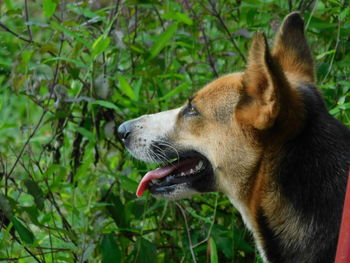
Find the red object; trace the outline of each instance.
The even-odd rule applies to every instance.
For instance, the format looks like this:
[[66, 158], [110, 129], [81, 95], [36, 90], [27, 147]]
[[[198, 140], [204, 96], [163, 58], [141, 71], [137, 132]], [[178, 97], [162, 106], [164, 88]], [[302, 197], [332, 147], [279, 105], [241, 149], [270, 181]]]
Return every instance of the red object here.
[[350, 170], [348, 179], [347, 188], [344, 205], [342, 219], [339, 236], [336, 256], [335, 263], [350, 263]]

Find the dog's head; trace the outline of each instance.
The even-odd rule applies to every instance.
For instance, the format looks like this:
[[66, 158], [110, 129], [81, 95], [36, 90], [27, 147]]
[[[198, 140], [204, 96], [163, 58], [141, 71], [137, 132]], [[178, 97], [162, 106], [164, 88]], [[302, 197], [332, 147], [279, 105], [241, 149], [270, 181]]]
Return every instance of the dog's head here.
[[299, 82], [314, 82], [312, 57], [304, 36], [303, 21], [298, 13], [292, 13], [285, 18], [275, 39], [274, 48], [271, 53], [265, 36], [259, 32], [254, 36], [249, 53], [247, 66], [245, 71], [224, 76], [210, 83], [191, 97], [184, 105], [179, 108], [155, 114], [142, 116], [124, 123], [118, 128], [119, 135], [128, 150], [135, 158], [148, 162], [161, 162], [163, 167], [147, 173], [140, 182], [137, 193], [138, 197], [148, 188], [154, 195], [171, 199], [183, 198], [195, 193], [221, 190], [234, 199], [243, 197], [247, 188], [241, 186], [248, 185], [267, 149], [273, 147], [277, 150], [279, 145], [297, 132], [301, 125], [303, 116], [301, 99], [296, 87]]

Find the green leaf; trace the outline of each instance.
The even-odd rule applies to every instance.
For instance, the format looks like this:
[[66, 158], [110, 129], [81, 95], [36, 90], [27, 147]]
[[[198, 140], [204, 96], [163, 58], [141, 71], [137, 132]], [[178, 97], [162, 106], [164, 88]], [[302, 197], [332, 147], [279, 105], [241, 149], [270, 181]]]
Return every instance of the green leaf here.
[[24, 225], [21, 221], [14, 216], [12, 216], [11, 219], [11, 221], [15, 229], [23, 242], [29, 244], [33, 244], [35, 239], [35, 238], [32, 232], [26, 227]]
[[[254, 248], [243, 238], [244, 236], [244, 232], [245, 230], [241, 228], [234, 227], [233, 232], [233, 242], [235, 246], [236, 249], [239, 250], [247, 252], [253, 252], [254, 250]], [[219, 228], [223, 229], [222, 227]], [[213, 228], [214, 230], [214, 227]], [[231, 243], [232, 245], [232, 242]]]
[[211, 219], [207, 217], [205, 217], [198, 215], [198, 214], [192, 207], [188, 207], [187, 206], [186, 211], [189, 213], [194, 217], [198, 219], [203, 221], [203, 222], [211, 224], [209, 223], [211, 223]]
[[121, 261], [121, 253], [119, 248], [117, 245], [113, 234], [108, 234], [103, 236], [100, 247], [101, 247], [102, 259], [102, 263], [116, 263]]
[[94, 43], [93, 43], [91, 48], [92, 56], [93, 57], [95, 58], [96, 57], [100, 54], [104, 52], [108, 47], [110, 43], [110, 38], [103, 35], [100, 36], [100, 37], [96, 39]]
[[135, 247], [136, 258], [135, 263], [145, 263], [154, 262], [157, 260], [155, 260], [157, 255], [156, 252], [156, 248], [152, 243], [147, 240], [143, 238], [141, 238], [137, 240]]
[[345, 20], [349, 15], [350, 17], [350, 8], [346, 8], [339, 14], [339, 17], [341, 20]]
[[216, 244], [213, 238], [211, 236], [209, 240], [210, 252], [210, 262], [213, 263], [218, 263], [218, 256]]
[[109, 109], [113, 109], [113, 110], [121, 112], [120, 111], [120, 109], [114, 104], [110, 102], [102, 100], [98, 100], [94, 101], [90, 104], [94, 105], [98, 105]]
[[173, 23], [161, 34], [152, 47], [150, 51], [150, 55], [149, 59], [153, 59], [154, 58], [159, 54], [168, 43], [171, 39], [177, 30], [178, 23]]
[[56, 9], [57, 5], [58, 4], [54, 1], [50, 0], [43, 0], [43, 5], [44, 15], [49, 18], [53, 15]]
[[89, 5], [87, 5], [85, 9], [85, 7], [82, 7], [86, 5], [69, 4], [68, 6], [67, 4], [68, 9], [78, 15], [85, 16], [86, 18], [93, 19], [95, 23], [100, 21], [107, 22], [106, 17], [98, 15], [98, 13], [97, 12], [93, 12], [89, 7]]
[[133, 88], [136, 100], [139, 100], [140, 91], [143, 83], [143, 81], [141, 77], [135, 82], [137, 83], [134, 83]]
[[0, 195], [0, 209], [4, 215], [8, 218], [11, 218], [12, 216], [12, 209], [9, 201], [5, 195], [1, 194]]
[[142, 54], [146, 53], [145, 52], [143, 49], [135, 44], [134, 45], [130, 45], [130, 47], [129, 48], [137, 53]]
[[37, 183], [29, 179], [25, 179], [24, 182], [29, 194], [33, 196], [35, 203], [40, 211], [41, 210], [44, 208], [44, 202], [45, 200], [44, 195], [41, 189]]
[[45, 64], [48, 62], [59, 60], [65, 61], [71, 63], [72, 63], [81, 68], [85, 69], [89, 69], [89, 67], [81, 62], [81, 61], [65, 57], [56, 57], [48, 59], [47, 59], [42, 62]]
[[118, 75], [119, 86], [122, 92], [123, 91], [130, 99], [134, 100], [137, 100], [137, 96], [134, 91], [130, 85], [122, 75]]
[[231, 258], [232, 256], [232, 243], [233, 245], [232, 231], [226, 229], [221, 226], [215, 224], [212, 228], [211, 236], [215, 241], [216, 246], [217, 244], [217, 249], [223, 253], [226, 257], [227, 258]]
[[332, 50], [330, 50], [326, 52], [320, 54], [316, 56], [317, 61], [318, 60], [322, 58], [327, 55], [335, 53], [337, 51], [334, 49]]
[[184, 90], [186, 90], [190, 85], [190, 84], [185, 82], [185, 83], [182, 84], [172, 90], [165, 95], [158, 99], [160, 100], [160, 101], [169, 99], [170, 98], [171, 98], [180, 93]]
[[123, 189], [129, 191], [131, 193], [135, 193], [137, 189], [138, 185], [138, 182], [128, 177], [121, 175], [115, 175], [115, 177], [116, 177], [120, 180], [122, 185], [121, 186]]
[[23, 62], [25, 65], [28, 65], [29, 62], [33, 54], [33, 53], [27, 50], [24, 50], [21, 54]]
[[95, 142], [96, 140], [94, 133], [93, 133], [90, 131], [82, 127], [75, 127], [74, 129], [92, 142]]
[[138, 199], [131, 200], [130, 203], [129, 201], [125, 207], [128, 212], [134, 215], [136, 219], [137, 219], [141, 218], [145, 211], [145, 209], [146, 201], [138, 198]]
[[41, 225], [38, 220], [39, 216], [39, 213], [37, 205], [33, 205], [33, 206], [24, 207], [20, 208], [27, 213], [30, 219], [31, 223], [32, 223], [40, 227], [42, 227], [42, 223]]
[[78, 34], [64, 26], [57, 23], [58, 22], [52, 21], [50, 24], [52, 29], [55, 29], [62, 32], [71, 37], [75, 39], [80, 43], [84, 45], [86, 47], [91, 47], [91, 43], [89, 40], [81, 38]]
[[123, 228], [129, 227], [128, 226], [128, 221], [124, 212], [124, 208], [123, 204], [118, 196], [112, 193], [109, 193], [106, 199], [106, 201], [110, 204], [106, 206], [106, 207], [110, 215], [113, 219], [118, 227]]
[[5, 0], [4, 2], [8, 10], [13, 10], [14, 9], [13, 5], [12, 0]]
[[163, 18], [170, 20], [171, 19], [175, 20], [179, 22], [181, 22], [188, 25], [192, 25], [193, 23], [192, 19], [188, 17], [185, 13], [175, 12], [171, 12], [163, 15]]

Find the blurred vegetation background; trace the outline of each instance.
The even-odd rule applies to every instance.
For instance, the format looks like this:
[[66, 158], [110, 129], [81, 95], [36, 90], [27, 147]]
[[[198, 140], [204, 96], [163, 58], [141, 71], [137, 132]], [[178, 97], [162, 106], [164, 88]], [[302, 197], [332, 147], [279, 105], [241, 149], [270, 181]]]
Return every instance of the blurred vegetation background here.
[[350, 10], [348, 1], [332, 0], [199, 0], [102, 0], [98, 1], [48, 0], [2, 0], [0, 7], [0, 262], [133, 262], [137, 263], [162, 262], [229, 262], [242, 263], [261, 262], [250, 235], [244, 227], [239, 214], [225, 197], [215, 192], [176, 202], [157, 200], [148, 194], [136, 199], [135, 192], [140, 177], [152, 166], [133, 160], [125, 151], [115, 136], [115, 128], [122, 122], [146, 113], [152, 113], [178, 106], [191, 94], [214, 78], [231, 72], [243, 70], [250, 40], [254, 32], [263, 31], [271, 41], [280, 22], [289, 11], [300, 10], [305, 20], [307, 35], [315, 57], [318, 83], [331, 113], [344, 123], [350, 126]]

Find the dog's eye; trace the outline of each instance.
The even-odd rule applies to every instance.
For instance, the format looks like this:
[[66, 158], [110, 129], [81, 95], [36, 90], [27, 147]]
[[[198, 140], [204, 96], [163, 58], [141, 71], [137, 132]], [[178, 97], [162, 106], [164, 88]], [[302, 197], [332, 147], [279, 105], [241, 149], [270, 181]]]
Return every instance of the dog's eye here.
[[199, 114], [199, 113], [195, 107], [193, 106], [191, 102], [189, 102], [187, 106], [184, 110], [184, 115], [187, 116], [195, 116]]

